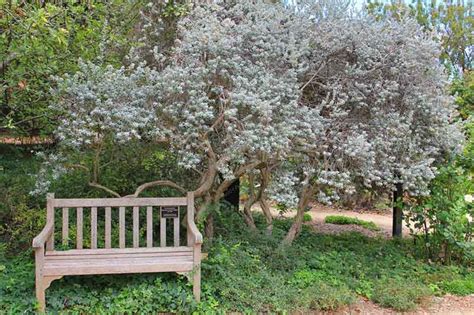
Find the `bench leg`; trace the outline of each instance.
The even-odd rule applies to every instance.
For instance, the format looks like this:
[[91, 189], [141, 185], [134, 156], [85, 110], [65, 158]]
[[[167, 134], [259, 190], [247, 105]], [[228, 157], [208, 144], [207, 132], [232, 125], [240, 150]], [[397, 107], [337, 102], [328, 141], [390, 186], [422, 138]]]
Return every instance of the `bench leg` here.
[[192, 282], [193, 286], [193, 293], [194, 297], [197, 302], [200, 302], [201, 290], [201, 273], [200, 266], [197, 266], [194, 271], [193, 274], [193, 278]]
[[43, 247], [35, 249], [35, 284], [36, 296], [38, 303], [39, 307], [38, 311], [44, 314], [45, 310], [45, 291], [43, 274], [44, 252], [44, 248]]
[[38, 309], [40, 313], [44, 313], [45, 311], [45, 302], [46, 304], [45, 297], [45, 289], [43, 286], [43, 279], [38, 279], [37, 277], [36, 282], [36, 297], [39, 305], [39, 309]]
[[39, 305], [39, 312], [44, 314], [46, 305], [45, 294], [46, 289], [48, 289], [52, 281], [62, 278], [62, 276], [38, 276], [37, 274], [36, 283], [36, 295]]
[[194, 265], [192, 273], [193, 279], [193, 294], [195, 299], [198, 303], [200, 302], [201, 290], [201, 244], [196, 244], [194, 245], [193, 256], [193, 265]]

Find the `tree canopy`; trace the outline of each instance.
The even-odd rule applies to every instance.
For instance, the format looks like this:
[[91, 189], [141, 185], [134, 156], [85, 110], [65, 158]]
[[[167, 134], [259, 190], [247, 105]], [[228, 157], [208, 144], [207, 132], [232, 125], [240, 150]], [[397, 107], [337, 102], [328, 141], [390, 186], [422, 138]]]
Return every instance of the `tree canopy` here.
[[[203, 219], [210, 218], [209, 209], [218, 202], [227, 188], [241, 175], [258, 174], [262, 189], [287, 206], [299, 208], [297, 219], [287, 238], [289, 243], [299, 230], [304, 209], [315, 194], [321, 202], [330, 203], [363, 187], [392, 190], [398, 182], [413, 195], [426, 194], [429, 181], [434, 177], [435, 161], [460, 151], [463, 137], [455, 119], [456, 111], [445, 87], [446, 77], [438, 61], [439, 45], [433, 37], [426, 34], [416, 21], [409, 18], [380, 20], [370, 17], [327, 15], [318, 18], [309, 10], [295, 12], [282, 6], [257, 1], [253, 3], [222, 3], [195, 7], [177, 23], [175, 44], [166, 52], [152, 42], [144, 41], [145, 49], [132, 51], [129, 60], [148, 60], [119, 68], [110, 65], [81, 62], [79, 72], [59, 80], [58, 101], [52, 107], [61, 114], [61, 124], [56, 131], [62, 160], [67, 161], [73, 156], [77, 159], [74, 164], [94, 174], [92, 185], [118, 195], [99, 183], [100, 156], [106, 143], [125, 144], [131, 140], [144, 143], [166, 142], [179, 158], [180, 165], [199, 174], [195, 194], [202, 199], [199, 212]], [[80, 163], [80, 152], [93, 149], [96, 153], [96, 161], [88, 166]], [[156, 185], [180, 185], [157, 179]]]

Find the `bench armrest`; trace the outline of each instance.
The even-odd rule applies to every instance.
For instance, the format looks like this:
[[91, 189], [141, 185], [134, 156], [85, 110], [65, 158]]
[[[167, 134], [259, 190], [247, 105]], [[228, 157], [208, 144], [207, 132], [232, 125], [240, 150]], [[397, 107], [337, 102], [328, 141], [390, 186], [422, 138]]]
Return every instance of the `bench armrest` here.
[[188, 228], [194, 238], [194, 244], [202, 244], [203, 242], [203, 237], [201, 233], [199, 231], [193, 220], [188, 220]]
[[53, 225], [52, 223], [48, 223], [43, 229], [38, 236], [36, 236], [33, 240], [32, 245], [34, 249], [40, 248], [44, 246], [44, 245], [48, 239], [52, 234], [53, 230]]

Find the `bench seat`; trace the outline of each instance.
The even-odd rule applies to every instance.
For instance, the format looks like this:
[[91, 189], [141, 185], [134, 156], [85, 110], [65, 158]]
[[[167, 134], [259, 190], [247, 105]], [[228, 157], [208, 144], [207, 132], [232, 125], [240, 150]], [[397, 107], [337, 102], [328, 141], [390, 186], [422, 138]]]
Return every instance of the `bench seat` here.
[[78, 250], [56, 251], [45, 252], [44, 263], [43, 276], [52, 276], [84, 275], [105, 274], [118, 274], [152, 272], [190, 272], [193, 268], [193, 247], [172, 247], [170, 248], [132, 248], [122, 249], [118, 248], [110, 249]]

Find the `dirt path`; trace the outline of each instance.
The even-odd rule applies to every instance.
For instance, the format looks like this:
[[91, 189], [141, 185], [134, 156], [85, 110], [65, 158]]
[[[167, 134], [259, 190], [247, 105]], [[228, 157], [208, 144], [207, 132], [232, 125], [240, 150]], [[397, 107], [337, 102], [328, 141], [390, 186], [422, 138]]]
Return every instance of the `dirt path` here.
[[326, 313], [333, 315], [353, 315], [357, 314], [366, 315], [393, 315], [397, 314], [412, 315], [426, 315], [430, 314], [445, 315], [470, 315], [474, 314], [474, 295], [462, 297], [450, 295], [447, 295], [442, 297], [434, 297], [429, 301], [427, 301], [416, 310], [409, 312], [403, 312], [403, 313], [381, 307], [372, 302], [362, 298], [352, 305], [344, 309], [342, 309], [332, 313]]
[[[372, 237], [378, 235], [386, 237], [390, 237], [392, 232], [392, 213], [390, 209], [383, 211], [355, 211], [335, 208], [326, 206], [319, 204], [314, 204], [309, 212], [313, 220], [311, 223], [317, 232], [332, 234], [350, 231], [357, 231]], [[325, 218], [330, 215], [341, 215], [356, 218], [367, 221], [372, 221], [382, 230], [379, 232], [374, 232], [355, 225], [337, 225], [324, 223]], [[271, 206], [271, 211], [275, 217], [280, 216], [279, 210]], [[409, 230], [404, 224], [402, 233], [405, 237], [409, 235]], [[283, 217], [291, 217], [297, 213], [293, 211], [284, 214]], [[256, 211], [261, 211], [260, 207], [256, 206], [252, 209]]]
[[[308, 213], [312, 216], [315, 229], [319, 228], [323, 230], [320, 232], [329, 232], [328, 226], [333, 228], [334, 224], [328, 224], [324, 223], [325, 218], [330, 215], [341, 215], [361, 219], [361, 220], [374, 222], [381, 230], [381, 234], [387, 237], [391, 236], [392, 230], [392, 214], [391, 210], [377, 212], [373, 211], [357, 211], [338, 209], [317, 204], [316, 203]], [[335, 230], [340, 230], [342, 233], [346, 230], [354, 230], [355, 226], [354, 225], [346, 226], [336, 225]], [[409, 230], [404, 224], [402, 234], [405, 236], [409, 235]], [[369, 236], [374, 233], [363, 233], [368, 235]], [[356, 230], [361, 230], [356, 228]]]

